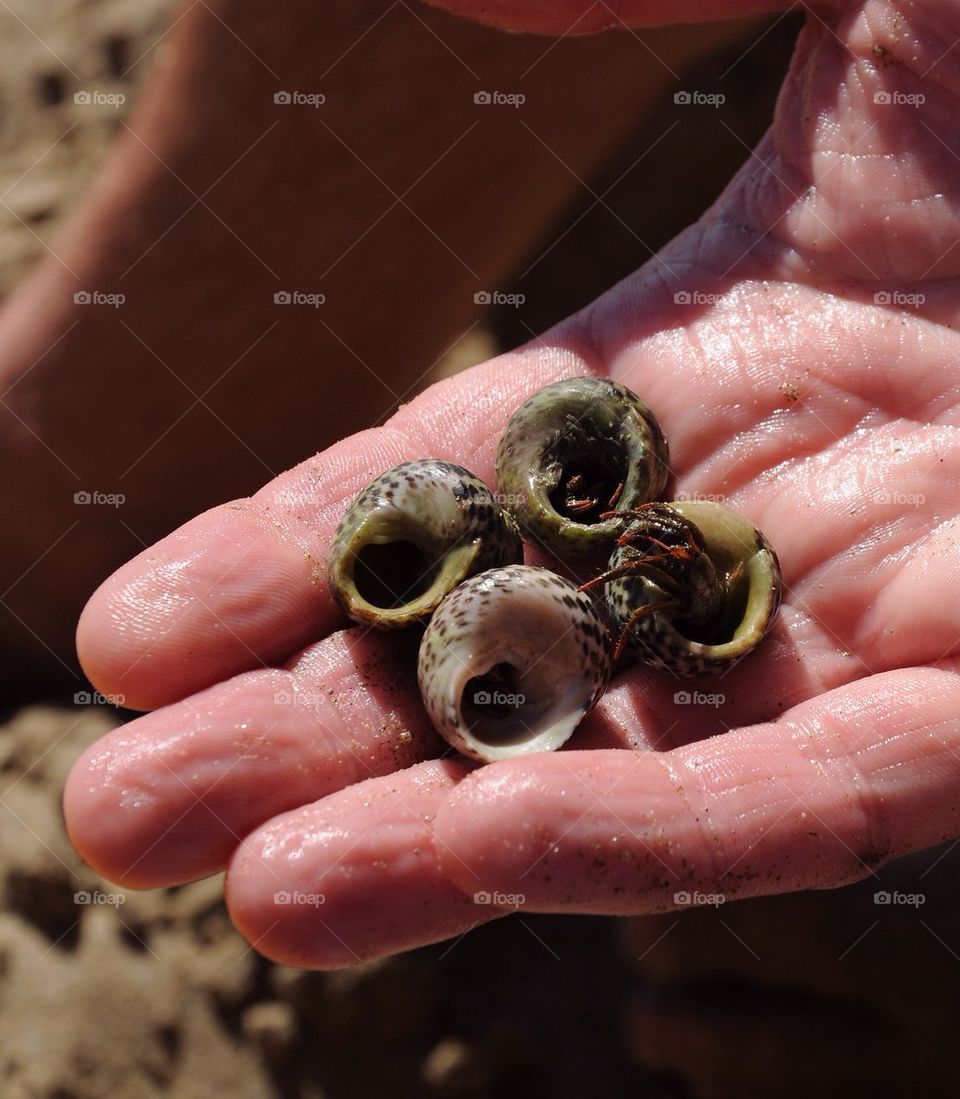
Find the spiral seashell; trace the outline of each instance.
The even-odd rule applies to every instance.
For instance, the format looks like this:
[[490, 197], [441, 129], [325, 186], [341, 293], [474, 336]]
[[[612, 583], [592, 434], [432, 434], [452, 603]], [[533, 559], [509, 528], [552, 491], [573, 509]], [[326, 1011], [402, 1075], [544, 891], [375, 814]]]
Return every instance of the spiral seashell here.
[[606, 623], [591, 599], [557, 574], [534, 566], [515, 565], [489, 570], [460, 585], [443, 602], [426, 629], [419, 651], [418, 678], [426, 709], [437, 731], [462, 753], [485, 762], [559, 748], [569, 738], [584, 715], [596, 705], [608, 684], [611, 667]]
[[499, 444], [496, 471], [500, 500], [506, 499], [524, 534], [563, 555], [582, 556], [599, 550], [607, 555], [626, 524], [622, 518], [600, 518], [607, 512], [632, 509], [661, 496], [669, 475], [669, 450], [658, 421], [646, 404], [626, 387], [607, 379], [580, 377], [552, 383], [525, 401], [510, 420]]
[[446, 595], [466, 578], [489, 568], [522, 560], [522, 546], [514, 520], [502, 510], [486, 485], [465, 468], [436, 458], [398, 464], [370, 483], [353, 501], [340, 523], [332, 543], [329, 572], [331, 588], [340, 605], [353, 620], [385, 630], [427, 620]]
[[720, 673], [757, 646], [774, 622], [780, 605], [782, 586], [779, 560], [764, 536], [734, 510], [709, 500], [650, 504], [636, 510], [609, 563], [608, 571], [584, 587], [603, 582], [614, 630], [621, 632], [616, 654], [625, 643], [638, 660], [683, 676]]

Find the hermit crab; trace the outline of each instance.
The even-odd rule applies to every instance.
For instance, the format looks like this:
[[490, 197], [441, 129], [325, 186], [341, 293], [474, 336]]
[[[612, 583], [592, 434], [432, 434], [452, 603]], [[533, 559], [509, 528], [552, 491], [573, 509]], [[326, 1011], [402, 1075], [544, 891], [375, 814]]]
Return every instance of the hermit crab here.
[[621, 514], [661, 496], [669, 476], [669, 454], [666, 439], [652, 411], [638, 396], [625, 387], [607, 379], [577, 377], [548, 385], [525, 401], [512, 416], [500, 442], [495, 468], [500, 498], [508, 501], [524, 535], [564, 556], [582, 556], [598, 551], [608, 555], [626, 524]]
[[626, 646], [640, 660], [683, 677], [722, 672], [752, 650], [771, 628], [779, 608], [782, 588], [780, 562], [765, 537], [737, 512], [714, 501], [688, 501], [669, 503], [651, 503], [618, 515], [629, 524], [619, 539], [606, 571], [581, 587], [586, 591], [603, 583], [614, 629], [618, 634], [614, 660]]
[[438, 459], [426, 459], [399, 464], [371, 482], [350, 505], [336, 531], [331, 550], [329, 573], [331, 588], [340, 605], [353, 620], [386, 630], [428, 620], [445, 595], [467, 578], [492, 567], [522, 560], [522, 545], [514, 520], [500, 508], [495, 497], [483, 482], [463, 467]]
[[594, 707], [607, 687], [611, 668], [606, 624], [590, 597], [550, 570], [523, 565], [514, 565], [488, 570], [460, 585], [444, 600], [425, 631], [419, 651], [418, 678], [426, 709], [436, 729], [463, 754], [486, 761], [559, 748], [571, 735], [583, 716]]

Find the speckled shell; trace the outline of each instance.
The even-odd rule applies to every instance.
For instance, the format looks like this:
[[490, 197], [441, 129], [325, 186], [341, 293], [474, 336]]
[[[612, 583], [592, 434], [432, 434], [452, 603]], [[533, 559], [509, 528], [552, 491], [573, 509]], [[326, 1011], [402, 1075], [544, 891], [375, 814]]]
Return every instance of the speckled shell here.
[[645, 402], [627, 388], [607, 379], [581, 377], [555, 382], [536, 393], [521, 405], [507, 425], [499, 446], [496, 469], [499, 497], [516, 517], [524, 537], [535, 540], [566, 557], [610, 552], [626, 521], [618, 518], [584, 524], [558, 512], [550, 498], [561, 483], [565, 468], [580, 460], [606, 467], [614, 480], [621, 479], [624, 487], [615, 509], [631, 509], [661, 496], [669, 476], [669, 450], [658, 421]]
[[[686, 586], [692, 606], [713, 600], [708, 574], [716, 574], [720, 584], [718, 602], [710, 604], [715, 613], [705, 616], [697, 628], [699, 642], [684, 635], [674, 624], [674, 612], [650, 612], [635, 620], [627, 640], [631, 653], [641, 661], [683, 677], [722, 673], [757, 646], [772, 625], [780, 607], [782, 587], [779, 560], [764, 536], [734, 510], [710, 501], [686, 501], [655, 505], [641, 523], [631, 523], [630, 531], [643, 529], [657, 536], [657, 512], [664, 514], [663, 531], [674, 527], [677, 518], [691, 525], [711, 560], [694, 564], [695, 573], [689, 574]], [[614, 632], [620, 632], [638, 607], [668, 602], [672, 596], [653, 578], [636, 573], [606, 582], [605, 592]], [[618, 545], [609, 562], [609, 570], [643, 557], [642, 543]], [[741, 566], [732, 584], [727, 580]]]
[[[605, 621], [589, 597], [551, 571], [521, 564], [487, 571], [463, 583], [444, 600], [424, 634], [419, 652], [418, 677], [426, 709], [437, 731], [463, 754], [485, 762], [559, 748], [602, 696], [610, 677], [609, 639]], [[499, 690], [488, 678], [506, 666], [510, 669]], [[503, 712], [490, 717], [490, 703]]]
[[[397, 628], [429, 618], [446, 594], [468, 577], [495, 566], [522, 560], [522, 546], [514, 520], [502, 510], [486, 485], [463, 467], [438, 459], [426, 459], [399, 464], [371, 482], [353, 501], [338, 527], [331, 549], [329, 573], [331, 588], [340, 605], [353, 620], [383, 629]], [[372, 566], [368, 560], [373, 551], [379, 555]], [[379, 547], [392, 546], [394, 551], [385, 554]], [[387, 600], [373, 598], [386, 593]]]

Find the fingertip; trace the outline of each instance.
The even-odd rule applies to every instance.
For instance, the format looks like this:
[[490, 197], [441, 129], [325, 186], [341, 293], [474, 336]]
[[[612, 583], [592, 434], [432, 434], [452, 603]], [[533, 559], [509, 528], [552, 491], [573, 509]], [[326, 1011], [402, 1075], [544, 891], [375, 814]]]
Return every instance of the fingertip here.
[[140, 861], [140, 829], [132, 828], [128, 812], [118, 812], [111, 785], [103, 781], [104, 772], [110, 769], [113, 754], [100, 741], [88, 748], [73, 766], [65, 783], [62, 798], [62, 809], [67, 836], [78, 854], [89, 867], [107, 880], [131, 889], [145, 889], [171, 883], [158, 880], [148, 864]]
[[385, 778], [371, 779], [295, 811], [281, 815], [249, 835], [235, 851], [229, 865], [226, 884], [227, 907], [235, 925], [256, 950], [275, 962], [311, 969], [337, 969], [437, 941], [465, 931], [500, 913], [478, 906], [446, 877], [436, 857], [429, 830], [438, 806], [466, 771], [462, 764], [432, 760]]
[[336, 621], [324, 584], [313, 583], [311, 564], [301, 547], [285, 539], [251, 501], [240, 501], [220, 506], [198, 516], [125, 564], [96, 589], [82, 612], [77, 629], [77, 652], [82, 667], [96, 688], [125, 708], [150, 711], [261, 664], [284, 659]]
[[[326, 918], [327, 894], [317, 883], [305, 883], [308, 888], [293, 887], [287, 877], [270, 869], [278, 829], [275, 824], [258, 830], [239, 845], [230, 861], [224, 883], [224, 897], [229, 916], [236, 929], [258, 953], [274, 963], [315, 970], [335, 970], [357, 964], [364, 960], [348, 942], [338, 935]], [[331, 909], [333, 922], [341, 922], [341, 915]], [[279, 828], [289, 827], [289, 813]]]

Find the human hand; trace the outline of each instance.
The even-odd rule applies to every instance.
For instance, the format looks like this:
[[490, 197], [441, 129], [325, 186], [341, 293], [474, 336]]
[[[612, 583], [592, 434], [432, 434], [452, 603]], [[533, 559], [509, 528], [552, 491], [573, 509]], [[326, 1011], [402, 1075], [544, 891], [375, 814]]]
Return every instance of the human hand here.
[[[811, 12], [769, 134], [714, 208], [651, 263], [540, 340], [432, 388], [380, 428], [347, 439], [242, 500], [202, 515], [125, 566], [94, 595], [79, 625], [79, 654], [94, 684], [139, 708], [162, 708], [106, 736], [78, 762], [65, 791], [67, 826], [81, 854], [108, 878], [135, 887], [171, 885], [229, 867], [225, 897], [235, 923], [262, 953], [288, 964], [338, 967], [449, 936], [511, 910], [510, 895], [529, 911], [638, 914], [664, 910], [697, 893], [737, 897], [837, 885], [864, 877], [888, 858], [959, 834], [958, 633], [950, 585], [957, 572], [958, 389], [956, 319], [958, 153], [954, 121], [960, 89], [957, 6], [928, 0], [905, 12], [882, 0]], [[324, 582], [327, 547], [344, 507], [372, 476], [401, 461], [428, 455], [461, 462], [491, 484], [497, 439], [511, 412], [532, 392], [556, 378], [607, 373], [636, 391], [653, 407], [670, 441], [679, 494], [721, 496], [766, 532], [784, 564], [784, 605], [778, 625], [759, 650], [720, 680], [684, 683], [635, 667], [622, 673], [566, 751], [475, 768], [446, 757], [419, 704], [414, 671], [416, 639], [347, 630]], [[676, 690], [724, 697], [713, 705], [676, 705]], [[500, 895], [498, 904], [475, 903], [475, 894]]]

